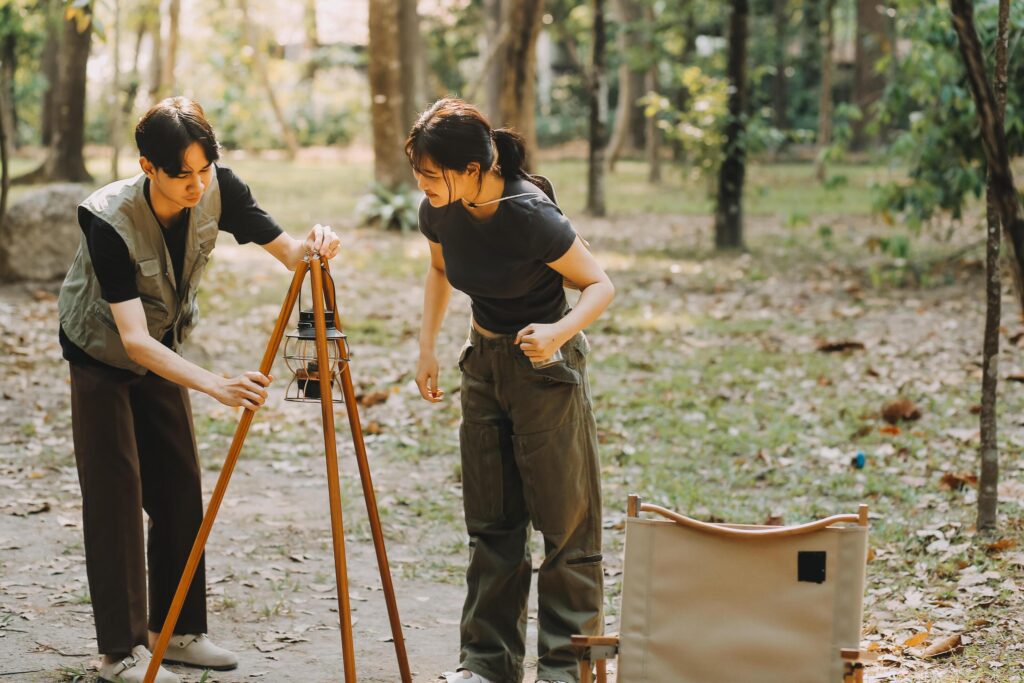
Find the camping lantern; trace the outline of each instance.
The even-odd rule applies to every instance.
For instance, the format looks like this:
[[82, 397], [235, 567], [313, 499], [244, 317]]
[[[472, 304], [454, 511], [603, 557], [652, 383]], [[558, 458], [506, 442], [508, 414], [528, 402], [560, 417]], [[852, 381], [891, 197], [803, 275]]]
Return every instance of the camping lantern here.
[[[292, 377], [285, 393], [285, 401], [321, 403], [321, 373], [326, 372], [330, 383], [332, 403], [343, 403], [340, 375], [350, 358], [347, 336], [336, 327], [334, 311], [329, 306], [324, 309], [328, 360], [328, 367], [321, 372], [317, 355], [314, 310], [302, 310], [300, 293], [298, 326], [286, 335], [283, 356]], [[328, 271], [324, 271], [327, 275], [332, 296], [334, 292], [334, 283]]]

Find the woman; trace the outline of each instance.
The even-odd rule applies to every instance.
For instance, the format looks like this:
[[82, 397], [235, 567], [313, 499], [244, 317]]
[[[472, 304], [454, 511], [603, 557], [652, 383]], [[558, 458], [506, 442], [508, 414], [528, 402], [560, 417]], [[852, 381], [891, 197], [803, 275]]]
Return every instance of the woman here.
[[[271, 378], [253, 370], [226, 379], [179, 356], [181, 345], [197, 321], [196, 291], [220, 230], [230, 232], [239, 243], [256, 242], [292, 270], [309, 251], [333, 258], [340, 242], [332, 230], [317, 225], [303, 242], [289, 236], [257, 205], [246, 185], [230, 170], [217, 164], [220, 147], [200, 105], [181, 96], [161, 101], [142, 117], [135, 130], [142, 173], [99, 189], [79, 206], [78, 217], [83, 233], [82, 244], [59, 293], [60, 341], [70, 368], [73, 437], [82, 495], [86, 563], [99, 651], [104, 655], [99, 671], [101, 681], [142, 682], [156, 640], [202, 520], [201, 478], [188, 394], [190, 388], [207, 394], [226, 405], [256, 410], [264, 403]], [[237, 656], [207, 638], [204, 567], [200, 562], [165, 657], [167, 662], [220, 670], [236, 668]], [[157, 683], [174, 683], [180, 678], [160, 667]], [[143, 549], [142, 510], [149, 516], [148, 547]]]
[[[422, 114], [405, 144], [420, 189], [427, 195], [420, 208], [419, 227], [429, 241], [431, 260], [427, 275], [416, 382], [425, 401], [443, 401], [435, 343], [454, 286], [472, 299], [472, 326], [460, 359], [463, 420], [460, 429], [464, 508], [470, 548], [458, 670], [443, 675], [451, 683], [515, 683], [522, 680], [528, 596], [532, 571], [529, 544], [530, 524], [543, 533], [545, 556], [538, 575], [538, 682], [577, 681], [579, 660], [569, 641], [572, 634], [599, 634], [602, 626], [601, 506], [596, 432], [586, 371], [588, 345], [582, 330], [600, 315], [615, 295], [612, 284], [556, 205], [548, 182], [524, 173], [525, 150], [522, 138], [510, 129], [493, 130], [478, 109], [458, 99], [442, 99]], [[563, 276], [582, 290], [575, 309], [568, 308], [563, 287]]]

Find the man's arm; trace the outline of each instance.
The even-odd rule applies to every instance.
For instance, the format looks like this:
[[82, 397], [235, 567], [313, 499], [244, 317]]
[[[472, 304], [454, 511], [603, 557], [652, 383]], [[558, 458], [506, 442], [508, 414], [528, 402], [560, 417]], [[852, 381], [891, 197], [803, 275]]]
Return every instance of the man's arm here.
[[133, 299], [110, 305], [123, 345], [130, 359], [164, 378], [176, 383], [204, 393], [229, 406], [240, 407], [255, 411], [263, 404], [267, 396], [266, 386], [273, 379], [258, 372], [251, 371], [232, 378], [221, 377], [183, 358], [149, 335], [144, 310], [140, 298]]
[[299, 240], [286, 233], [281, 234], [271, 241], [261, 246], [292, 272], [308, 252], [315, 252], [329, 259], [336, 255], [340, 246], [340, 239], [329, 226], [323, 226], [316, 224], [305, 240]]

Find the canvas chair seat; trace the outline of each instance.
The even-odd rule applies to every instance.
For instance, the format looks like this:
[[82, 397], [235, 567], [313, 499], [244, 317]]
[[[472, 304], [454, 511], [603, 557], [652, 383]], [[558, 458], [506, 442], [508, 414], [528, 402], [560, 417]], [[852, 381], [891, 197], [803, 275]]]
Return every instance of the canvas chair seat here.
[[[627, 520], [619, 638], [574, 638], [574, 642], [591, 650], [591, 661], [618, 652], [617, 683], [841, 683], [860, 680], [859, 652], [868, 534], [866, 505], [855, 515], [842, 515], [795, 527], [726, 525], [701, 522], [656, 506], [643, 504], [632, 495]], [[589, 683], [591, 662], [581, 665], [581, 679]], [[598, 682], [603, 683], [604, 663], [598, 660]], [[658, 519], [640, 518], [639, 512], [656, 512]]]

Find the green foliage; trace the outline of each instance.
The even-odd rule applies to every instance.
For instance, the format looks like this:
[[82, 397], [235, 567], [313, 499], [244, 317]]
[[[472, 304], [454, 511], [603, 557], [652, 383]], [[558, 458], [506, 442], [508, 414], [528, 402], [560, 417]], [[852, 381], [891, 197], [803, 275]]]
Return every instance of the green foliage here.
[[415, 229], [418, 224], [418, 210], [421, 198], [420, 193], [412, 191], [403, 185], [394, 190], [375, 182], [371, 187], [370, 192], [362, 197], [357, 204], [356, 211], [363, 224], [380, 226], [387, 230], [400, 230], [404, 232]]
[[[894, 62], [885, 60], [878, 66], [893, 75], [881, 103], [879, 123], [900, 128], [889, 149], [892, 160], [907, 164], [909, 181], [889, 183], [879, 185], [876, 208], [882, 212], [899, 214], [914, 228], [945, 211], [960, 220], [966, 202], [972, 197], [980, 197], [985, 189], [985, 162], [976, 113], [947, 5], [919, 0], [904, 0], [897, 4], [898, 34], [914, 46]], [[1006, 114], [1006, 138], [1011, 157], [1024, 153], [1024, 124], [1020, 116], [1024, 103], [1020, 84], [1024, 82], [1024, 60], [1020, 59], [1019, 46], [1024, 35], [1024, 0], [1013, 0], [1011, 4], [1008, 102]], [[992, 74], [997, 11], [997, 2], [978, 3], [975, 18], [979, 35]]]

